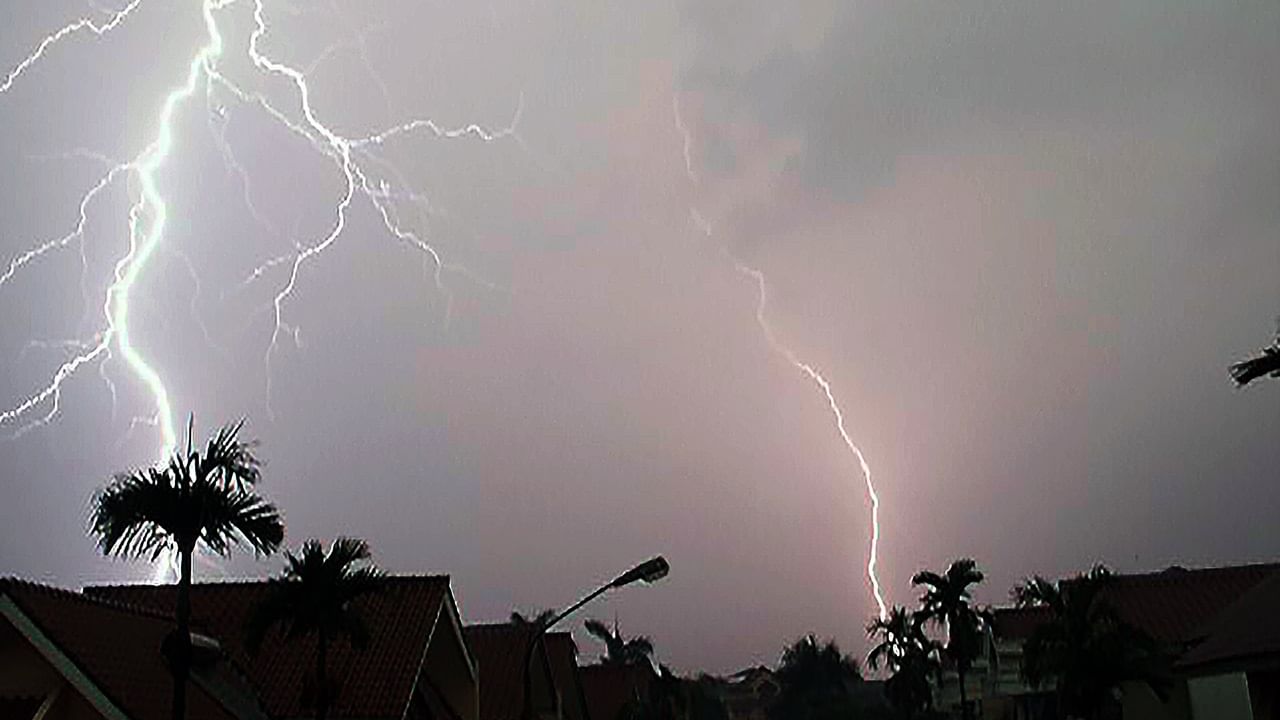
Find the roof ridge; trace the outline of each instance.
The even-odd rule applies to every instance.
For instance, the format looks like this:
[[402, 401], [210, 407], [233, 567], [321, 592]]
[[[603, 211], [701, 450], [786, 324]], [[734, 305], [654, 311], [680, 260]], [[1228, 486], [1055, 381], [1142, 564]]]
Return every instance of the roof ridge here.
[[1237, 565], [1226, 565], [1193, 567], [1174, 565], [1158, 570], [1134, 573], [1125, 573], [1117, 572], [1112, 575], [1112, 580], [1141, 580], [1179, 578], [1194, 575], [1216, 574], [1245, 571], [1256, 571], [1265, 570], [1276, 571], [1280, 570], [1280, 560], [1264, 562], [1248, 563]]
[[[257, 578], [230, 578], [224, 579], [192, 581], [192, 587], [235, 587], [259, 585], [265, 585], [276, 576]], [[388, 574], [383, 576], [384, 580], [397, 581], [447, 581], [452, 577], [448, 574]], [[138, 583], [105, 583], [103, 584], [92, 584], [84, 586], [86, 590], [91, 589], [95, 590], [100, 589], [109, 590], [125, 588], [159, 588], [176, 587], [172, 584]]]
[[111, 597], [101, 597], [70, 589], [51, 585], [15, 576], [0, 576], [0, 592], [5, 592], [12, 587], [23, 588], [49, 596], [82, 603], [94, 605], [107, 609], [130, 613], [139, 616], [168, 621], [173, 621], [175, 615], [161, 611], [150, 606], [139, 605]]

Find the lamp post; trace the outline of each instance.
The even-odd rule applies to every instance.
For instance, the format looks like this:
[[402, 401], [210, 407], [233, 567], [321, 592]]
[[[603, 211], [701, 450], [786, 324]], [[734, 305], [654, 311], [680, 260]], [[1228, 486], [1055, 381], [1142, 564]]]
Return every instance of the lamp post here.
[[639, 582], [650, 584], [662, 579], [669, 573], [670, 567], [665, 558], [659, 555], [636, 566], [596, 589], [534, 629], [527, 645], [523, 663], [523, 690], [522, 715], [525, 720], [532, 720], [532, 678], [530, 670], [533, 653], [543, 634], [553, 626], [605, 592]]

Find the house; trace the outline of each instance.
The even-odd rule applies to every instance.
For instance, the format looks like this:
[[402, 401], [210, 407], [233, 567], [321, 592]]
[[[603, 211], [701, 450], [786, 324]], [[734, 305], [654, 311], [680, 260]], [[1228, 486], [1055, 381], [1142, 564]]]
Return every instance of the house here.
[[[358, 651], [344, 641], [331, 644], [328, 656], [331, 698], [329, 712], [331, 718], [435, 720], [479, 720], [478, 674], [463, 634], [462, 626], [447, 576], [390, 576], [382, 591], [356, 600], [369, 632], [369, 643]], [[279, 720], [312, 716], [316, 699], [314, 641], [289, 641], [277, 633], [270, 634], [255, 654], [246, 648], [244, 630], [256, 608], [269, 593], [269, 584], [259, 581], [194, 583], [191, 594], [192, 626], [217, 641], [229, 665], [239, 668], [268, 718]], [[83, 595], [100, 603], [116, 603], [165, 617], [175, 605], [175, 586], [121, 585], [87, 587]], [[166, 717], [168, 712], [168, 692], [161, 692], [156, 702], [162, 714], [137, 717]], [[167, 676], [161, 667], [155, 683], [167, 686]]]
[[628, 704], [648, 697], [651, 689], [658, 676], [650, 664], [644, 663], [633, 665], [603, 664], [584, 666], [579, 669], [587, 709], [591, 720], [617, 720]]
[[532, 626], [507, 623], [466, 625], [464, 636], [476, 662], [480, 680], [479, 720], [522, 720], [524, 709], [525, 673], [523, 663], [531, 642], [536, 643], [529, 671], [532, 711], [535, 718], [555, 720], [588, 720], [588, 712], [576, 661], [576, 648], [569, 633], [557, 632], [538, 634]]
[[[174, 625], [170, 614], [88, 597], [83, 594], [8, 578], [0, 580], [0, 717], [49, 720], [163, 720], [171, 716], [172, 678], [160, 647]], [[218, 642], [205, 635], [193, 635], [193, 665], [187, 693], [188, 720], [266, 720], [266, 714], [240, 670], [222, 652]]]
[[[1102, 596], [1125, 622], [1146, 633], [1174, 655], [1173, 682], [1163, 699], [1145, 685], [1134, 683], [1122, 687], [1119, 713], [1122, 720], [1272, 720], [1277, 718], [1277, 689], [1280, 685], [1280, 618], [1274, 610], [1280, 606], [1280, 563], [1197, 569], [1174, 567], [1155, 573], [1115, 575]], [[1038, 627], [1052, 619], [1044, 608], [995, 608], [985, 654], [976, 662], [965, 687], [971, 699], [976, 699], [983, 718], [994, 720], [1021, 720], [1056, 716], [1053, 693], [1026, 685], [1021, 672], [1024, 645]], [[947, 673], [936, 697], [940, 708], [958, 709], [958, 693], [954, 673]]]

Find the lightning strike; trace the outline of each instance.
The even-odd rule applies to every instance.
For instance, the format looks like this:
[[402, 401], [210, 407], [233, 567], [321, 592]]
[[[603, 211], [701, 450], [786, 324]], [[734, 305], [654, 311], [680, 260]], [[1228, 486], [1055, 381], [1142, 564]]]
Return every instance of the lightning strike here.
[[[770, 348], [801, 373], [821, 391], [825, 399], [839, 435], [848, 451], [858, 463], [871, 506], [871, 523], [872, 527], [866, 571], [880, 619], [886, 619], [888, 611], [877, 572], [880, 531], [879, 514], [880, 500], [873, 481], [871, 469], [861, 449], [853, 440], [846, 427], [844, 412], [835, 395], [830, 383], [815, 366], [799, 358], [792, 349], [779, 339], [767, 317], [768, 298], [766, 277], [763, 272], [746, 264], [732, 254], [727, 246], [721, 245], [721, 249], [729, 259], [738, 273], [752, 280], [756, 289], [755, 321]], [[682, 150], [687, 178], [694, 187], [699, 181], [693, 162], [693, 137], [680, 112], [679, 98], [676, 94], [673, 98], [673, 112], [676, 127], [682, 138]], [[695, 208], [690, 208], [690, 219], [705, 237], [714, 241], [714, 228], [710, 221]]]
[[111, 31], [125, 20], [140, 4], [142, 0], [132, 0], [129, 4], [114, 14], [108, 22], [99, 25], [89, 18], [82, 18], [67, 25], [42, 39], [35, 49], [8, 73], [3, 82], [0, 82], [0, 94], [7, 92], [24, 72], [40, 60], [49, 48], [67, 37], [82, 31], [87, 30], [99, 37]]

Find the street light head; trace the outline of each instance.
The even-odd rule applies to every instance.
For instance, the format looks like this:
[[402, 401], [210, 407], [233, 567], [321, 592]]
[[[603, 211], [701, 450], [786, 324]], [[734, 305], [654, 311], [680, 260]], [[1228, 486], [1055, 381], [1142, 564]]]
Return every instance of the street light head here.
[[652, 583], [662, 579], [669, 573], [670, 567], [665, 558], [659, 555], [629, 570], [610, 583], [610, 587], [617, 588], [639, 581], [647, 583]]

